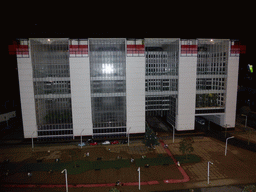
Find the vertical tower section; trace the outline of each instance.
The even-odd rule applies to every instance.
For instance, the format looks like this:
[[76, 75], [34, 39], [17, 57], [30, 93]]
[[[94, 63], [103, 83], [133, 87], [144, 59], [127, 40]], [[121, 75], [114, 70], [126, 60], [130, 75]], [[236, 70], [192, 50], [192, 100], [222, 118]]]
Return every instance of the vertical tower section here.
[[226, 96], [227, 86], [227, 80], [229, 61], [229, 39], [198, 39], [198, 52], [197, 61], [196, 94], [196, 115], [203, 116], [207, 119], [219, 125], [223, 126], [227, 94]]
[[196, 85], [196, 81], [197, 59], [197, 41], [195, 40], [181, 40], [180, 43], [180, 49], [179, 68], [178, 79], [179, 77], [178, 92], [178, 113], [176, 119], [177, 123], [175, 128], [179, 131], [188, 130], [194, 130], [195, 112], [195, 105]]
[[145, 133], [145, 58], [144, 39], [128, 39], [127, 42], [126, 68], [126, 81], [127, 115], [127, 129], [130, 129], [128, 133]]
[[227, 71], [226, 91], [226, 95], [225, 112], [225, 118], [223, 123], [223, 127], [224, 126], [228, 128], [231, 127], [235, 127], [236, 113], [237, 93], [238, 80], [239, 60], [240, 50], [236, 50], [241, 48], [236, 46], [236, 42], [234, 41], [230, 41], [229, 44], [229, 53]]
[[20, 94], [21, 104], [22, 116], [23, 124], [24, 138], [31, 138], [33, 133], [33, 137], [37, 137], [37, 125], [36, 121], [35, 100], [34, 96], [33, 79], [33, 71], [31, 59], [31, 53], [28, 39], [24, 39], [22, 40], [18, 40], [16, 44], [14, 45], [9, 46], [9, 50], [11, 50], [12, 54], [16, 54], [17, 58], [18, 75], [19, 79]]
[[90, 73], [91, 101], [92, 119], [93, 133], [93, 137], [99, 137], [99, 138], [111, 136], [111, 137], [120, 136], [125, 136], [127, 129], [127, 124], [126, 101], [127, 101], [126, 94], [126, 44], [125, 39], [89, 39], [89, 51]]
[[88, 51], [88, 39], [70, 39], [69, 44], [69, 50], [70, 58], [69, 56], [70, 68], [71, 94], [72, 95], [71, 99], [72, 103], [72, 114], [73, 124], [74, 136], [80, 136], [80, 134], [85, 135], [92, 135], [92, 125], [91, 104], [91, 100], [90, 77], [90, 65]]
[[73, 139], [73, 128], [72, 117], [71, 98], [70, 77], [69, 54], [69, 43], [67, 38], [59, 39], [47, 39], [43, 38], [41, 39], [30, 39], [31, 56], [33, 75], [34, 96], [35, 102], [36, 119], [38, 138], [40, 140], [65, 139]]
[[178, 80], [179, 50], [179, 39], [149, 38], [145, 39], [146, 62], [145, 81], [146, 110], [146, 115], [149, 120], [153, 116], [167, 117], [168, 122], [175, 126], [176, 113], [177, 109], [176, 107], [177, 101]]

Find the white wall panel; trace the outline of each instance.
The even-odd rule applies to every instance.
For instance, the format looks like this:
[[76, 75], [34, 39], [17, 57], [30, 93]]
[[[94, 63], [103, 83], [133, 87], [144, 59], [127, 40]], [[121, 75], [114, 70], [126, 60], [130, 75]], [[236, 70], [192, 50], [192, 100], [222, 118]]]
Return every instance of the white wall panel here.
[[237, 93], [238, 78], [239, 62], [239, 57], [229, 57], [228, 61], [227, 80], [226, 95], [225, 112], [225, 116], [224, 125], [228, 124], [228, 127], [235, 127], [236, 111]]
[[127, 113], [127, 129], [131, 128], [130, 133], [144, 133], [145, 131], [145, 57], [127, 57], [126, 64], [126, 91]]
[[88, 57], [84, 57], [82, 58], [70, 58], [70, 72], [71, 88], [71, 92], [72, 112], [73, 124], [74, 136], [79, 136], [82, 130], [84, 129], [82, 135], [92, 135], [92, 125], [91, 106], [90, 83], [90, 74], [89, 59]]
[[197, 61], [197, 57], [180, 57], [179, 66], [179, 71], [178, 92], [178, 114], [176, 118], [177, 123], [175, 128], [179, 131], [186, 130], [194, 130], [195, 112], [195, 107], [196, 85], [196, 77]]
[[33, 137], [37, 137], [37, 132], [36, 119], [35, 108], [34, 91], [33, 87], [32, 68], [31, 59], [29, 58], [17, 58], [18, 72], [19, 78], [20, 94], [21, 104], [22, 114], [23, 124], [24, 138], [31, 138], [32, 133], [35, 131]]

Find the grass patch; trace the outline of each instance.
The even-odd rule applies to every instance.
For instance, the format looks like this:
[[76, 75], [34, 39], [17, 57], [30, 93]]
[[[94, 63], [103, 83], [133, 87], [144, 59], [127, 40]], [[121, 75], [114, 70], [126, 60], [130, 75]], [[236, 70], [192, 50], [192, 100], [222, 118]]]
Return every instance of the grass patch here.
[[115, 169], [119, 169], [125, 167], [130, 167], [130, 160], [126, 159], [119, 159], [121, 160], [107, 161], [89, 161], [81, 160], [73, 161], [62, 163], [29, 163], [21, 166], [21, 164], [17, 163], [12, 163], [4, 164], [0, 165], [0, 170], [4, 172], [9, 169], [9, 172], [16, 172], [41, 171], [45, 171], [47, 172], [51, 170], [54, 171], [63, 171], [61, 170], [66, 169], [68, 170], [68, 174], [79, 174], [87, 171], [90, 170], [111, 169], [111, 168]]
[[74, 165], [74, 161], [73, 163], [71, 162], [67, 162], [65, 163], [29, 163], [22, 166], [18, 171], [19, 172], [36, 171], [50, 171], [48, 170], [57, 171], [61, 171], [66, 168], [72, 166], [70, 165]]
[[186, 155], [175, 156], [175, 159], [181, 163], [183, 164], [184, 163], [196, 163], [201, 161], [201, 158], [198, 156], [193, 154], [189, 154], [188, 156], [187, 154], [187, 158], [186, 160]]
[[157, 157], [155, 158], [147, 158], [141, 159], [143, 158], [139, 159], [135, 159], [135, 162], [136, 166], [145, 166], [147, 164], [151, 165], [149, 166], [154, 166], [168, 164], [172, 164], [174, 163], [172, 159], [170, 158], [172, 157]]
[[130, 160], [126, 159], [118, 159], [120, 160], [108, 161], [96, 161], [98, 162], [94, 161], [93, 163], [94, 169], [109, 169], [113, 168], [118, 169], [126, 167], [130, 167]]
[[104, 161], [90, 161], [79, 160], [70, 162], [62, 163], [52, 163], [32, 164], [27, 164], [25, 167], [26, 170], [37, 171], [47, 171], [51, 170], [56, 171], [60, 171], [64, 169], [67, 169], [69, 174], [78, 174], [91, 170], [109, 169], [113, 168], [118, 169], [125, 167], [129, 167], [130, 165], [129, 160], [124, 160]]
[[[118, 169], [131, 166], [130, 159], [118, 159], [120, 160], [104, 161], [101, 160], [95, 161], [80, 160], [67, 162], [51, 163], [29, 163], [25, 164], [15, 163], [0, 164], [0, 171], [3, 172], [9, 170], [10, 173], [34, 171], [45, 171], [47, 172], [51, 170], [54, 171], [62, 171], [63, 169], [67, 169], [69, 174], [79, 174], [90, 170], [113, 169]], [[171, 157], [167, 156], [158, 155], [158, 157], [154, 158], [135, 159], [135, 163], [137, 167], [142, 167], [149, 163], [150, 166], [167, 165], [174, 164], [174, 163]], [[175, 159], [182, 164], [187, 163], [196, 163], [201, 161], [200, 156], [189, 154], [187, 160], [185, 155], [175, 156]]]

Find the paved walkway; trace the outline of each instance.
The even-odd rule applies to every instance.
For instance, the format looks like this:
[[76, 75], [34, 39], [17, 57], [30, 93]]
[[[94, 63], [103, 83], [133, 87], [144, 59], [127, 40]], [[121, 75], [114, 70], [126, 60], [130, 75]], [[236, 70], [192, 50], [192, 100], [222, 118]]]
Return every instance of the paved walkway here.
[[[207, 175], [208, 161], [213, 162], [213, 165], [210, 165], [210, 184], [214, 185], [222, 182], [220, 181], [225, 181], [223, 184], [224, 186], [226, 181], [228, 185], [229, 184], [239, 184], [239, 180], [243, 182], [248, 181], [248, 182], [254, 179], [256, 182], [256, 164], [254, 160], [252, 160], [256, 158], [256, 153], [242, 149], [236, 147], [228, 144], [227, 156], [225, 156], [225, 143], [209, 137], [203, 138], [194, 138], [195, 142], [193, 144], [194, 149], [193, 154], [197, 155], [201, 158], [201, 162], [193, 164], [186, 164], [182, 166], [187, 173], [190, 177], [191, 181], [207, 186]], [[182, 155], [179, 149], [179, 142], [181, 139], [177, 138], [173, 144], [171, 140], [166, 141], [172, 154], [175, 155]]]
[[250, 127], [244, 128], [246, 127], [242, 124], [238, 123], [236, 123], [235, 131], [232, 133], [230, 134], [233, 135], [237, 138], [242, 140], [247, 141], [248, 141], [249, 139], [250, 143], [255, 143], [256, 145], [256, 130]]
[[[167, 154], [171, 157], [178, 169], [180, 171], [184, 178], [179, 180], [177, 179], [168, 179], [164, 180], [164, 183], [179, 183], [188, 182], [190, 180], [188, 175], [187, 174], [181, 166], [177, 166], [177, 162], [176, 160], [168, 148], [165, 149], [165, 150]], [[162, 141], [160, 141], [161, 144], [164, 149], [164, 147], [165, 143]]]
[[[193, 154], [195, 154], [201, 157], [201, 162], [194, 164], [185, 165], [183, 166], [185, 170], [189, 171], [191, 179], [198, 181], [207, 180], [207, 170], [208, 166], [207, 162], [210, 161], [215, 163], [211, 166], [210, 173], [210, 178], [213, 179], [222, 179], [227, 178], [227, 174], [226, 176], [218, 167], [220, 163], [218, 159], [214, 158], [212, 158], [212, 154], [216, 154], [221, 155], [221, 151], [223, 155], [224, 153], [224, 146], [222, 145], [216, 145], [216, 143], [215, 142], [211, 142], [212, 140], [208, 138], [203, 138], [205, 139], [198, 139], [198, 142], [193, 143], [194, 150]], [[173, 144], [169, 144], [169, 148], [174, 155], [182, 155], [182, 154], [179, 150], [179, 143], [175, 143]]]
[[150, 152], [148, 148], [148, 146], [147, 148], [144, 144], [140, 143], [135, 144], [137, 145], [130, 144], [130, 146], [124, 145], [110, 145], [106, 146], [106, 150], [110, 150], [110, 152], [119, 153], [122, 151], [127, 152], [129, 154], [139, 155], [143, 155]]
[[[194, 187], [193, 192], [242, 192], [242, 191], [244, 187], [238, 186], [221, 186], [223, 187], [218, 187], [202, 188], [195, 188]], [[193, 190], [191, 189], [190, 191], [186, 189], [182, 190], [178, 190], [170, 191], [168, 192], [190, 192]]]

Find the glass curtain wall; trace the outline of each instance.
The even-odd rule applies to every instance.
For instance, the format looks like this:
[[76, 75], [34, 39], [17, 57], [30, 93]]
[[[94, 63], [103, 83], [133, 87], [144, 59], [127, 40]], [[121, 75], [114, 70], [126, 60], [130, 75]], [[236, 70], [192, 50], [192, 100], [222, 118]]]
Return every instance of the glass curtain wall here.
[[177, 103], [175, 102], [170, 102], [170, 94], [177, 98], [178, 82], [178, 74], [179, 52], [179, 39], [145, 39], [146, 63], [146, 79], [145, 83], [146, 99], [146, 116], [165, 116], [169, 113], [170, 107], [170, 103]]
[[229, 40], [212, 40], [206, 39], [208, 40], [198, 40], [198, 47], [197, 66], [197, 70], [196, 103], [196, 113], [215, 113], [224, 112], [225, 102], [226, 79], [227, 75], [228, 56], [228, 52]]
[[93, 129], [93, 137], [110, 137], [121, 136], [126, 134], [126, 60], [125, 43], [125, 39], [89, 39], [90, 68], [91, 90], [92, 113]]
[[72, 113], [71, 107], [70, 80], [68, 39], [30, 39], [31, 55], [33, 71], [33, 77], [35, 100], [36, 116], [38, 131], [38, 137], [40, 140], [63, 139], [68, 139], [73, 138]]

